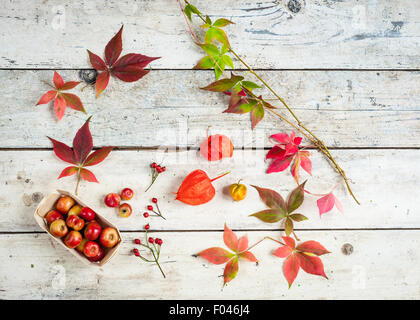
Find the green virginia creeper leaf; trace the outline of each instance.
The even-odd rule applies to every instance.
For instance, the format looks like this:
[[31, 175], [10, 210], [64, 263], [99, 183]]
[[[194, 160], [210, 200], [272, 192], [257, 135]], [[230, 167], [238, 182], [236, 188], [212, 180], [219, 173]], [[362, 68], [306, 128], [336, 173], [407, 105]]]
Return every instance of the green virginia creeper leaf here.
[[277, 209], [281, 210], [282, 213], [286, 213], [286, 205], [284, 200], [280, 194], [273, 190], [265, 188], [261, 188], [257, 186], [251, 185], [253, 187], [257, 190], [261, 199], [266, 205], [272, 209]]
[[234, 69], [233, 61], [232, 61], [231, 57], [227, 55], [223, 55], [223, 57], [222, 57], [225, 64], [229, 66], [232, 69]]
[[238, 260], [238, 256], [236, 256], [226, 264], [224, 271], [224, 285], [225, 285], [236, 277], [238, 272], [239, 267]]
[[184, 9], [184, 13], [185, 13], [190, 21], [192, 20], [191, 15], [192, 13], [197, 14], [201, 14], [201, 13], [194, 5], [190, 4], [186, 5]]
[[229, 24], [234, 24], [233, 22], [227, 19], [221, 18], [219, 19], [217, 19], [213, 24], [214, 27], [223, 27]]
[[286, 236], [288, 236], [292, 233], [293, 229], [293, 221], [291, 219], [287, 218], [285, 222], [285, 230]]
[[210, 69], [214, 67], [215, 66], [214, 61], [210, 58], [212, 57], [207, 56], [205, 57], [204, 57], [192, 68], [195, 69]]
[[218, 47], [214, 45], [209, 43], [204, 43], [206, 44], [198, 44], [209, 56], [216, 57], [220, 56], [220, 53]]
[[306, 182], [306, 181], [300, 185], [290, 193], [287, 204], [287, 212], [290, 213], [296, 210], [302, 203], [304, 199], [304, 186]]
[[289, 216], [291, 219], [297, 222], [300, 222], [308, 219], [307, 217], [301, 214], [297, 213], [295, 214], [293, 214]]
[[261, 86], [260, 86], [255, 83], [251, 81], [244, 81], [246, 80], [242, 81], [242, 86], [246, 88], [247, 90], [252, 91], [252, 90], [257, 88], [261, 88]]
[[264, 115], [264, 109], [261, 103], [259, 102], [258, 102], [251, 112], [251, 128], [254, 129], [259, 122], [263, 119]]
[[243, 80], [243, 76], [237, 76], [233, 74], [231, 74], [231, 78], [229, 79], [225, 78], [214, 82], [205, 87], [201, 88], [203, 90], [218, 92], [222, 92], [227, 91], [233, 88], [239, 81]]
[[250, 216], [254, 216], [261, 220], [262, 221], [268, 223], [274, 223], [279, 221], [285, 218], [285, 214], [279, 209], [268, 209], [266, 210], [260, 211], [250, 215]]
[[212, 27], [208, 29], [205, 35], [205, 43], [212, 43], [213, 40], [216, 40], [223, 44], [227, 47], [230, 48], [230, 44], [228, 38], [226, 34], [222, 29], [214, 27]]
[[212, 22], [209, 16], [207, 14], [205, 20], [207, 24], [211, 25], [212, 23]]

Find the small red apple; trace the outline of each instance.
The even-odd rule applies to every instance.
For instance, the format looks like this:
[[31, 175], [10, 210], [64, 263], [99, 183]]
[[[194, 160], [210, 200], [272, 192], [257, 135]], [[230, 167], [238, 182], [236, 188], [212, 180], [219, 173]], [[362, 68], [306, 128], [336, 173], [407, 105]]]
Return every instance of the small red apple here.
[[128, 201], [126, 200], [131, 200], [133, 198], [134, 194], [133, 190], [129, 188], [124, 188], [121, 193], [121, 197], [122, 199]]
[[99, 248], [99, 251], [97, 255], [93, 257], [89, 257], [88, 259], [92, 262], [97, 262], [101, 260], [104, 256], [104, 252], [102, 248]]
[[102, 230], [101, 226], [96, 221], [92, 221], [87, 224], [85, 229], [84, 232], [84, 236], [88, 239], [94, 241], [92, 240], [96, 240], [99, 236]]
[[85, 220], [87, 221], [91, 221], [94, 220], [96, 215], [94, 211], [88, 207], [83, 207], [81, 210], [80, 214], [79, 216]]
[[74, 199], [68, 196], [62, 196], [58, 201], [56, 205], [56, 209], [62, 213], [66, 214], [75, 203]]
[[125, 204], [120, 205], [119, 209], [119, 213], [121, 217], [129, 217], [132, 213], [132, 207], [127, 203], [123, 203]]
[[68, 233], [68, 229], [64, 220], [62, 219], [58, 219], [51, 223], [50, 228], [50, 232], [54, 237], [61, 238], [67, 234]]
[[97, 256], [100, 251], [100, 247], [99, 246], [96, 242], [92, 241], [89, 241], [85, 244], [83, 252], [86, 257], [91, 258]]
[[83, 238], [81, 242], [76, 248], [76, 250], [82, 253], [83, 253], [85, 245], [89, 240], [87, 238]]
[[70, 210], [69, 210], [67, 214], [69, 215], [73, 215], [77, 216], [81, 213], [82, 207], [82, 206], [77, 204], [73, 206], [72, 206]]
[[120, 203], [121, 199], [120, 195], [119, 195], [115, 193], [110, 193], [108, 194], [107, 194], [104, 200], [105, 204], [109, 207], [117, 207]]
[[71, 228], [76, 231], [80, 231], [84, 227], [85, 223], [83, 219], [75, 215], [69, 215], [66, 220], [66, 223], [69, 228]]
[[104, 228], [100, 235], [100, 236], [99, 240], [102, 245], [108, 248], [111, 248], [115, 246], [118, 242], [120, 238], [119, 239], [119, 235], [116, 229], [111, 227], [106, 227], [108, 228]]
[[80, 232], [76, 231], [70, 231], [66, 236], [64, 240], [64, 242], [67, 247], [72, 249], [77, 247], [81, 243], [82, 239], [82, 236]]
[[59, 212], [55, 210], [51, 210], [46, 214], [45, 219], [47, 220], [48, 224], [50, 224], [56, 220], [59, 219], [63, 219], [63, 215]]

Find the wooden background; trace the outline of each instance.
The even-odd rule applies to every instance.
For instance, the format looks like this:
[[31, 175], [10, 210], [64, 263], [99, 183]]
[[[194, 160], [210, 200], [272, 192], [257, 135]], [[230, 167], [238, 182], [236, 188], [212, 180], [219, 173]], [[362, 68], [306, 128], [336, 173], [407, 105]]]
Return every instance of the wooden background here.
[[[241, 178], [247, 183], [273, 188], [285, 195], [295, 186], [289, 173], [267, 175], [264, 155], [272, 144], [268, 139], [269, 134], [291, 130], [287, 125], [268, 115], [255, 130], [251, 132], [249, 117], [221, 113], [227, 102], [226, 97], [198, 90], [213, 79], [213, 72], [190, 70], [203, 53], [192, 43], [176, 0], [102, 1], [5, 1], [0, 8], [0, 95], [2, 102], [0, 121], [0, 299], [94, 299], [98, 298], [117, 299], [233, 299], [238, 298], [261, 299], [348, 299], [353, 298], [420, 299], [420, 221], [419, 217], [420, 97], [420, 5], [419, 1], [374, 1], [292, 0], [254, 1], [232, 0], [195, 1], [199, 8], [212, 17], [225, 17], [237, 23], [227, 28], [233, 46], [288, 102], [309, 127], [325, 141], [352, 181], [352, 186], [362, 205], [358, 207], [341, 186], [336, 193], [344, 205], [345, 214], [333, 211], [319, 218], [314, 198], [308, 197], [301, 210], [310, 220], [298, 224], [297, 232], [302, 240], [317, 239], [333, 252], [323, 258], [328, 280], [300, 273], [290, 291], [282, 274], [282, 260], [271, 255], [274, 243], [264, 242], [253, 250], [261, 264], [241, 263], [238, 277], [222, 290], [222, 268], [190, 256], [210, 246], [222, 246], [222, 230], [225, 222], [241, 235], [247, 233], [252, 244], [267, 234], [278, 238], [282, 233], [281, 226], [265, 224], [247, 215], [265, 207], [251, 188], [246, 201], [234, 203], [226, 193], [226, 186]], [[62, 121], [57, 123], [51, 105], [34, 106], [47, 87], [40, 80], [52, 81], [53, 70], [59, 70], [65, 80], [76, 80], [90, 68], [86, 48], [98, 54], [123, 23], [123, 52], [137, 52], [163, 58], [152, 63], [153, 71], [139, 82], [126, 83], [113, 79], [99, 99], [95, 99], [93, 88], [75, 89], [92, 118], [91, 125], [95, 146], [115, 145], [119, 147], [101, 164], [92, 168], [101, 184], [82, 182], [79, 196], [120, 227], [125, 240], [117, 256], [102, 268], [86, 267], [41, 231], [31, 216], [42, 197], [57, 188], [74, 190], [75, 178], [55, 179], [66, 164], [54, 157], [47, 135], [70, 144], [76, 131], [86, 119], [86, 115], [68, 109]], [[143, 236], [141, 230], [146, 221], [141, 214], [152, 196], [158, 196], [167, 220], [151, 219], [153, 235], [164, 239], [161, 261], [168, 277], [164, 280], [155, 265], [142, 263], [131, 255], [132, 239]], [[213, 201], [200, 207], [190, 207], [174, 201], [174, 193], [187, 173], [200, 167], [213, 176], [230, 169], [232, 174], [214, 183], [218, 193]], [[210, 133], [224, 133], [231, 137], [236, 148], [233, 158], [210, 164], [197, 157], [197, 149], [210, 126]], [[313, 176], [307, 187], [317, 193], [327, 192], [339, 179], [321, 155], [313, 151]], [[137, 193], [132, 203], [136, 213], [127, 219], [118, 217], [116, 211], [103, 205], [104, 194], [118, 191], [128, 185]], [[168, 169], [146, 195], [143, 191], [151, 179], [148, 165], [153, 161], [163, 161]]]

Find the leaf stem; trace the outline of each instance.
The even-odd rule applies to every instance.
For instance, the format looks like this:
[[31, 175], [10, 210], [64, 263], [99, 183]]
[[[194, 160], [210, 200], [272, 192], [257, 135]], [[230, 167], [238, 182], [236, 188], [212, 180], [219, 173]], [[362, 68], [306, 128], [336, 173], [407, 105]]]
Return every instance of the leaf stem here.
[[78, 191], [80, 180], [81, 179], [80, 172], [81, 168], [79, 167], [78, 171], [77, 182], [75, 192], [76, 197], [78, 195]]
[[265, 236], [265, 237], [258, 241], [254, 244], [250, 246], [246, 249], [238, 253], [239, 254], [243, 253], [244, 252], [248, 251], [252, 249], [265, 240], [268, 239], [278, 243], [284, 246], [286, 245], [280, 241], [269, 236]]

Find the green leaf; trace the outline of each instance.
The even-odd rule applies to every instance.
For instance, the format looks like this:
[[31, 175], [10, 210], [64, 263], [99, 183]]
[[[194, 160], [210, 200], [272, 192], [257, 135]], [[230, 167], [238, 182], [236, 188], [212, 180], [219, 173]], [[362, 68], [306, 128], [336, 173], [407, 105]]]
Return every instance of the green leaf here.
[[287, 211], [286, 210], [286, 205], [284, 200], [280, 194], [273, 190], [266, 188], [261, 188], [257, 186], [253, 185], [250, 185], [253, 187], [257, 190], [261, 199], [266, 205], [272, 209], [277, 209], [281, 210], [284, 215]]
[[291, 219], [297, 222], [300, 222], [308, 219], [307, 217], [301, 214], [300, 214], [296, 213], [298, 214], [293, 214], [289, 216]]
[[285, 215], [281, 209], [269, 209], [261, 211], [260, 211], [250, 215], [250, 216], [254, 216], [261, 220], [262, 221], [268, 223], [274, 223], [279, 221], [286, 217], [285, 216]]
[[219, 28], [212, 27], [208, 29], [205, 35], [205, 43], [212, 43], [213, 40], [216, 40], [223, 44], [227, 47], [230, 48], [230, 44], [228, 38], [226, 34], [223, 30]]
[[229, 49], [227, 49], [229, 48], [225, 46], [227, 45], [223, 45], [221, 49], [221, 54], [223, 55], [227, 53]]
[[207, 14], [205, 20], [207, 24], [211, 25], [212, 23], [212, 22], [209, 16]]
[[225, 68], [225, 64], [222, 58], [221, 57], [217, 57], [215, 58], [214, 58], [217, 63], [218, 64], [214, 63], [214, 67], [215, 75], [216, 80], [218, 80], [223, 73]]
[[218, 92], [222, 92], [227, 91], [234, 87], [239, 81], [243, 80], [243, 76], [238, 76], [231, 74], [231, 78], [229, 79], [227, 78], [216, 81], [212, 83], [205, 87], [201, 88], [203, 90]]
[[302, 203], [304, 199], [304, 186], [306, 182], [306, 181], [300, 185], [290, 193], [287, 204], [287, 212], [290, 213], [296, 210]]
[[293, 229], [293, 221], [291, 219], [287, 218], [285, 222], [285, 230], [286, 236], [288, 236], [292, 233]]
[[264, 109], [261, 103], [259, 102], [258, 102], [251, 112], [251, 128], [254, 129], [259, 122], [263, 119], [264, 115]]
[[233, 61], [232, 61], [231, 57], [227, 55], [223, 55], [222, 60], [223, 58], [224, 63], [230, 67], [232, 69], [234, 69]]
[[191, 15], [193, 14], [191, 13], [197, 14], [201, 14], [201, 13], [194, 5], [190, 4], [189, 4], [185, 6], [184, 11], [184, 12], [190, 21], [192, 21]]
[[217, 19], [213, 24], [214, 27], [223, 27], [229, 24], [234, 24], [233, 22], [227, 19], [221, 18], [219, 19]]
[[261, 86], [260, 86], [255, 83], [251, 81], [244, 81], [246, 80], [242, 81], [242, 86], [248, 90], [251, 91], [257, 88], [261, 88]]
[[192, 68], [195, 69], [210, 69], [214, 67], [215, 65], [213, 60], [208, 56], [204, 57]]
[[206, 44], [198, 44], [209, 56], [216, 57], [220, 56], [220, 53], [218, 47], [214, 45], [209, 43], [204, 43]]

